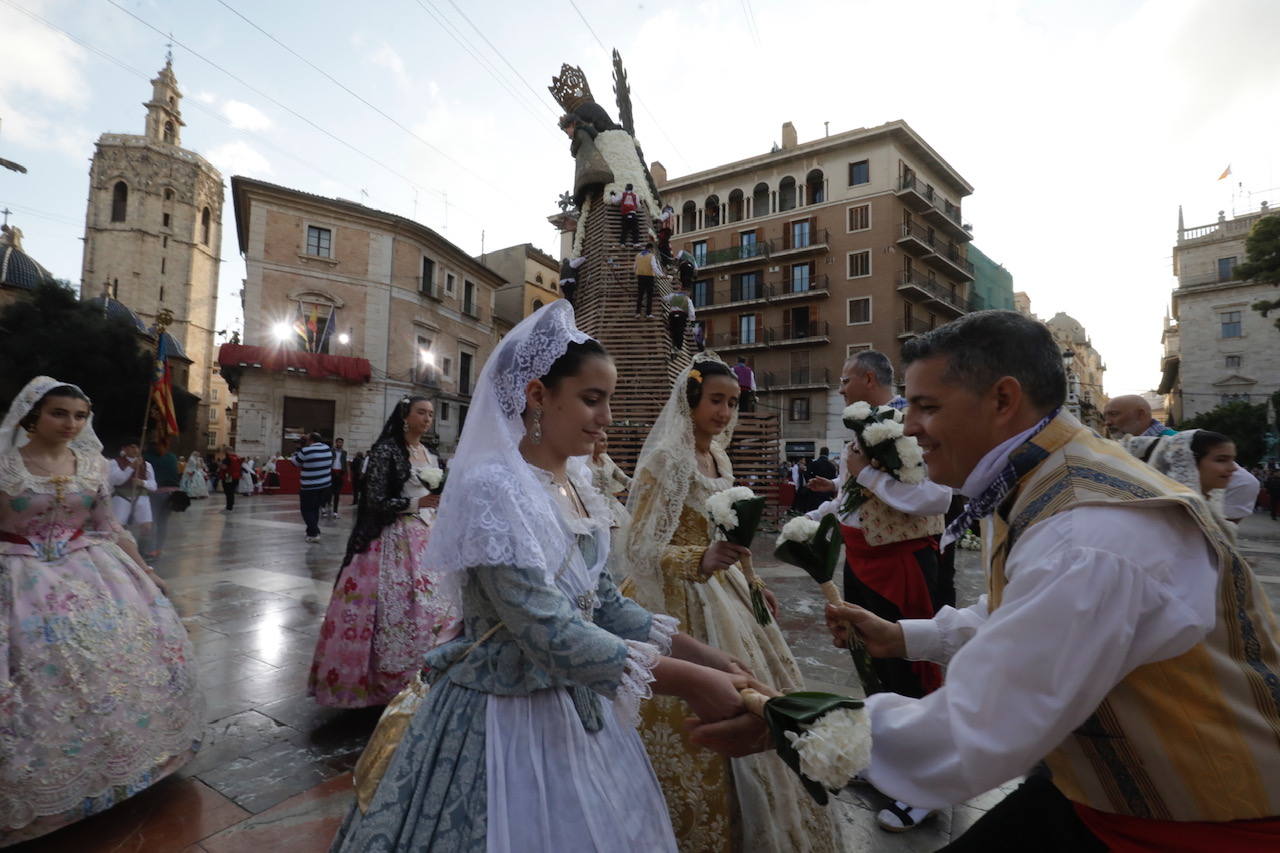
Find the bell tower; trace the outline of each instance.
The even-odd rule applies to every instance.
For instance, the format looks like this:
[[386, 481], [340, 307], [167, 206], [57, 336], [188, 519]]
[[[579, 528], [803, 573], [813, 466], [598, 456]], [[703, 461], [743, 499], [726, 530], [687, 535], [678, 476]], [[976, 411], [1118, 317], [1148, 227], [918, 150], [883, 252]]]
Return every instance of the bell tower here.
[[151, 82], [153, 92], [151, 100], [143, 104], [147, 109], [145, 136], [148, 140], [177, 146], [181, 144], [181, 128], [185, 125], [181, 118], [180, 103], [182, 96], [172, 69], [172, 53], [167, 56], [165, 66]]

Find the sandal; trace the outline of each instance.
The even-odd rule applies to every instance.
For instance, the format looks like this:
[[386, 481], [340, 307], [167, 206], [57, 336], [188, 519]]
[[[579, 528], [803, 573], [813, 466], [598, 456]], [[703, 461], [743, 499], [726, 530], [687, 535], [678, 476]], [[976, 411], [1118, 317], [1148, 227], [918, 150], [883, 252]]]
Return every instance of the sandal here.
[[881, 829], [889, 832], [898, 833], [909, 831], [934, 814], [933, 810], [911, 806], [900, 801], [896, 801], [879, 812], [876, 819], [878, 825]]

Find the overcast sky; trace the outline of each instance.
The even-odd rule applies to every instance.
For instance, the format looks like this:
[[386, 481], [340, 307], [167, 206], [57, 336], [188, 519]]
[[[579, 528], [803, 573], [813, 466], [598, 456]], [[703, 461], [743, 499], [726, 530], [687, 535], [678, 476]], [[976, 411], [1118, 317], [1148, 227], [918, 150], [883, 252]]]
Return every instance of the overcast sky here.
[[[314, 0], [0, 0], [6, 59], [0, 75], [0, 155], [28, 166], [26, 176], [0, 169], [0, 207], [9, 206], [31, 254], [58, 276], [79, 282], [89, 156], [100, 132], [142, 133], [149, 78], [164, 64], [165, 33], [173, 32], [175, 71], [185, 96], [183, 145], [208, 157], [226, 177], [242, 174], [415, 217], [473, 253], [520, 243], [557, 251], [557, 234], [545, 219], [571, 181], [572, 166], [546, 85], [564, 61], [584, 67], [597, 98], [614, 114], [608, 47], [622, 51], [632, 86], [637, 132], [648, 158], [662, 160], [672, 177], [767, 151], [790, 119], [803, 142], [821, 135], [903, 118], [972, 183], [976, 192], [962, 203], [980, 249], [1009, 269], [1042, 318], [1064, 310], [1084, 323], [1107, 364], [1110, 395], [1151, 388], [1158, 382], [1159, 336], [1172, 279], [1170, 257], [1180, 203], [1190, 228], [1280, 197], [1275, 141], [1280, 138], [1280, 4], [1266, 0], [1129, 0], [916, 2], [833, 0], [687, 0], [683, 2], [394, 0], [357, 4]], [[235, 324], [244, 265], [238, 251], [228, 184], [222, 252], [222, 325]]]

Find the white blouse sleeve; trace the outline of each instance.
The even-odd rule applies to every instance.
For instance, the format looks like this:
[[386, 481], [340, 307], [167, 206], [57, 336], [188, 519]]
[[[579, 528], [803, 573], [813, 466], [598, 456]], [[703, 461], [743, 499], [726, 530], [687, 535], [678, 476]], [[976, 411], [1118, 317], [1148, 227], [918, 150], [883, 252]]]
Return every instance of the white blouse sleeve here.
[[1009, 579], [1002, 605], [977, 625], [953, 624], [953, 634], [972, 633], [951, 659], [945, 686], [920, 700], [880, 693], [867, 700], [873, 738], [871, 765], [865, 775], [884, 793], [916, 806], [939, 808], [959, 803], [1027, 771], [1088, 718], [1112, 687], [1137, 666], [1179, 655], [1201, 640], [1214, 625], [1217, 570], [1206, 540], [1178, 511], [1111, 508], [1074, 509], [1033, 527], [1020, 539], [1005, 569]]
[[944, 514], [950, 506], [952, 492], [949, 488], [928, 480], [915, 484], [903, 483], [885, 472], [868, 465], [857, 476], [857, 482], [869, 489], [892, 508], [911, 515], [928, 516]]

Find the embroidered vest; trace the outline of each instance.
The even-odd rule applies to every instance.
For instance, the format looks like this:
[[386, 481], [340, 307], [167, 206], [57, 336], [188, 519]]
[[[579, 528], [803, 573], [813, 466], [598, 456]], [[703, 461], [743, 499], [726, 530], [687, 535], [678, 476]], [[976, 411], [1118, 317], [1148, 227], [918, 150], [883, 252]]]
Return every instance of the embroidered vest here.
[[1070, 799], [1101, 811], [1143, 818], [1185, 821], [1225, 821], [1280, 816], [1280, 656], [1276, 622], [1260, 584], [1200, 495], [1151, 469], [1112, 442], [1100, 438], [1064, 413], [1010, 456], [1021, 479], [999, 510], [983, 521], [983, 548], [988, 567], [988, 607], [999, 607], [1006, 582], [1004, 568], [1011, 551], [1029, 527], [1060, 512], [1080, 506], [1179, 507], [1201, 529], [1216, 555], [1219, 569], [1215, 627], [1200, 643], [1177, 657], [1137, 667], [1112, 689], [1090, 718], [1046, 757], [1056, 786]]
[[941, 535], [944, 529], [944, 520], [942, 515], [923, 516], [910, 514], [894, 509], [873, 494], [871, 498], [859, 508], [859, 521], [868, 544], [878, 546], [931, 536]]

